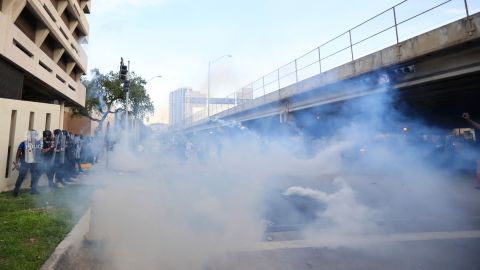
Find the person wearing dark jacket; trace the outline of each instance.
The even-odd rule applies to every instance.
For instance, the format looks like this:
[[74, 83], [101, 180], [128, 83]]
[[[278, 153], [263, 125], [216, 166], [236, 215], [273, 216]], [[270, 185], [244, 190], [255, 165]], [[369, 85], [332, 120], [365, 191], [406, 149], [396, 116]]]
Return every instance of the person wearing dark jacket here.
[[43, 133], [42, 157], [42, 169], [41, 174], [45, 173], [47, 176], [48, 182], [48, 186], [50, 187], [54, 187], [54, 176], [55, 172], [53, 166], [54, 166], [53, 161], [54, 163], [53, 157], [55, 149], [55, 142], [53, 138], [52, 132], [49, 130], [44, 130]]
[[[476, 166], [476, 187], [474, 188], [479, 189], [480, 189], [480, 158], [479, 153], [477, 153]], [[463, 116], [463, 118], [473, 126], [475, 130], [480, 130], [480, 123], [476, 122], [477, 121], [472, 120], [469, 113], [464, 113]], [[479, 145], [478, 136], [476, 139], [476, 144], [477, 146]]]
[[40, 165], [41, 140], [37, 140], [37, 133], [34, 129], [27, 132], [27, 139], [19, 144], [16, 155], [15, 162], [15, 167], [19, 172], [18, 178], [17, 178], [13, 192], [13, 196], [18, 196], [23, 182], [29, 170], [30, 171], [31, 177], [31, 185], [30, 194], [38, 194], [37, 189], [38, 180], [40, 176], [39, 163]]
[[65, 184], [64, 179], [64, 175], [63, 166], [65, 162], [65, 137], [60, 129], [56, 129], [55, 131], [54, 129], [54, 149], [52, 161], [52, 167], [53, 173], [55, 176], [55, 183], [61, 187]]
[[69, 132], [65, 131], [63, 132], [66, 137], [65, 162], [63, 168], [65, 177], [64, 181], [69, 182], [73, 182], [75, 177], [76, 177], [75, 162], [75, 145], [73, 136], [74, 135]]

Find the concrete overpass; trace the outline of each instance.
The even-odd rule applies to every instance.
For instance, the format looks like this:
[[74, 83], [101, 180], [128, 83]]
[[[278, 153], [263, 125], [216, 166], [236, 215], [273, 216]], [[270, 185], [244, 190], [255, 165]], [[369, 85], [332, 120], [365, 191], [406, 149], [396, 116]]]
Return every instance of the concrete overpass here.
[[[409, 103], [426, 112], [433, 111], [439, 116], [453, 114], [458, 118], [462, 111], [469, 111], [473, 113], [480, 114], [480, 50], [480, 12], [472, 15], [467, 13], [466, 17], [396, 44], [352, 61], [327, 71], [251, 100], [247, 102], [243, 102], [205, 119], [194, 121], [187, 121], [177, 128], [186, 131], [198, 131], [219, 126], [226, 121], [243, 122], [274, 117], [280, 122], [288, 120], [289, 115], [302, 110], [310, 110], [324, 106], [384, 91], [397, 91]], [[350, 48], [353, 56], [353, 44]]]

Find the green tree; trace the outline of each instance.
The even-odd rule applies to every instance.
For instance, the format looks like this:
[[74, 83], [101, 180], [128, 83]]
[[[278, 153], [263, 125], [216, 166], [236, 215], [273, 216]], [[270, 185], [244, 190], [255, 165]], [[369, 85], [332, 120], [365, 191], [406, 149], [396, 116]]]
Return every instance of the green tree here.
[[[106, 74], [102, 74], [98, 69], [92, 69], [92, 78], [89, 80], [83, 79], [82, 81], [86, 88], [86, 98], [85, 107], [74, 107], [72, 110], [74, 116], [83, 116], [87, 117], [91, 120], [99, 123], [99, 130], [103, 128], [103, 123], [109, 114], [113, 114], [125, 110], [125, 94], [123, 90], [122, 82], [120, 81], [118, 72], [110, 72]], [[128, 109], [130, 115], [137, 119], [141, 119], [154, 113], [154, 106], [145, 88], [146, 80], [132, 72], [130, 76], [129, 108]]]

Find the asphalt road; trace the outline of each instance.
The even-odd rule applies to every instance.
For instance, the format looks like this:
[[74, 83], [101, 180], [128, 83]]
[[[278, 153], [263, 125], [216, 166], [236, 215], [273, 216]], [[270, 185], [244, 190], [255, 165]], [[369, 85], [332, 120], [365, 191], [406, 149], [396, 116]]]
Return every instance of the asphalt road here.
[[[363, 243], [358, 242], [354, 245], [344, 244], [337, 246], [323, 246], [319, 243], [311, 242], [300, 243], [296, 241], [269, 242], [254, 248], [250, 251], [245, 251], [225, 254], [212, 258], [197, 269], [214, 270], [246, 270], [257, 269], [266, 270], [271, 269], [282, 270], [293, 269], [297, 270], [310, 269], [366, 270], [379, 269], [412, 270], [412, 269], [433, 270], [449, 269], [476, 270], [480, 269], [480, 231], [470, 232], [455, 232], [438, 237], [432, 237], [431, 232], [427, 236], [420, 234], [412, 236], [407, 240], [398, 239], [383, 240], [389, 236], [379, 237], [378, 241]], [[102, 243], [93, 244], [89, 243], [73, 248], [67, 252], [58, 265], [57, 269], [87, 270], [117, 269], [104, 251]], [[152, 266], [152, 269], [164, 269], [160, 266]]]
[[[206, 270], [235, 269], [259, 269], [264, 270], [301, 269], [369, 269], [415, 269], [434, 270], [445, 269], [480, 270], [480, 190], [474, 189], [472, 179], [460, 177], [433, 184], [424, 182], [414, 191], [408, 183], [376, 176], [372, 177], [356, 175], [349, 183], [356, 192], [358, 203], [380, 211], [371, 222], [376, 226], [375, 230], [359, 234], [334, 236], [330, 235], [306, 235], [300, 231], [310, 225], [311, 218], [303, 216], [304, 212], [298, 213], [298, 208], [277, 194], [293, 184], [324, 190], [334, 190], [328, 182], [329, 176], [325, 176], [326, 180], [315, 184], [297, 179], [289, 179], [279, 183], [266, 202], [266, 215], [273, 224], [267, 229], [264, 242], [254, 243], [243, 250], [214, 256], [197, 268]], [[81, 243], [71, 248], [61, 260], [57, 269], [116, 269], [105, 250], [107, 243], [101, 242]], [[302, 205], [301, 211], [307, 211], [310, 206], [317, 210], [323, 207], [307, 203], [307, 209]], [[163, 269], [161, 265], [150, 269]]]
[[290, 269], [323, 269], [352, 270], [393, 269], [397, 270], [430, 269], [434, 270], [449, 269], [476, 270], [480, 269], [480, 237], [471, 239], [426, 240], [418, 241], [394, 242], [367, 245], [360, 247], [339, 247], [335, 248], [321, 247], [282, 249], [252, 252], [230, 255], [214, 260], [208, 269], [228, 269], [232, 270], [267, 269], [285, 270]]

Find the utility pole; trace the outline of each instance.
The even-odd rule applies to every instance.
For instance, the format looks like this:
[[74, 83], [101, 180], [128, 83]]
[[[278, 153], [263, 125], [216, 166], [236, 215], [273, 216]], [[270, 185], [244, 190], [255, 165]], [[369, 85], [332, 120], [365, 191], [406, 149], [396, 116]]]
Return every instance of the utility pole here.
[[210, 96], [210, 79], [211, 65], [211, 61], [209, 61], [208, 66], [208, 71], [207, 88], [207, 97], [206, 101], [207, 113], [207, 120], [210, 116], [210, 100], [209, 102]]
[[125, 128], [127, 132], [128, 130], [128, 115], [129, 95], [130, 74], [130, 61], [128, 61], [128, 66], [125, 65], [124, 62], [123, 58], [121, 58], [120, 65], [119, 79], [123, 82], [123, 90], [125, 94], [126, 98], [125, 103]]
[[128, 119], [129, 115], [128, 111], [129, 103], [129, 93], [130, 75], [130, 61], [128, 61], [127, 78], [126, 83], [127, 83], [125, 88], [124, 91], [126, 91], [126, 128], [128, 131]]

